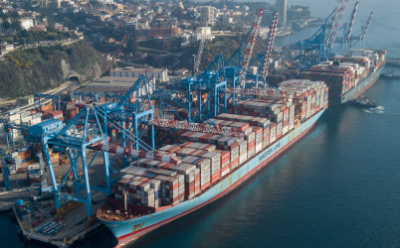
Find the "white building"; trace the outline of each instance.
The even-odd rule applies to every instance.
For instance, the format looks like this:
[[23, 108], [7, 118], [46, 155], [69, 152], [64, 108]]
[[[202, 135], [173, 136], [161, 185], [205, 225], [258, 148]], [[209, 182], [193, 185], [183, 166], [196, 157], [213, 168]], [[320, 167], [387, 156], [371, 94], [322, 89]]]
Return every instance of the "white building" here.
[[34, 20], [30, 18], [21, 18], [21, 27], [26, 30], [30, 29], [31, 28], [35, 25]]
[[270, 30], [269, 27], [259, 27], [258, 34], [259, 36], [263, 37], [267, 36]]
[[208, 24], [213, 25], [215, 20], [214, 21], [215, 13], [215, 8], [211, 6], [201, 6], [200, 9], [200, 22], [204, 24]]
[[1, 45], [2, 50], [5, 50], [7, 54], [8, 53], [12, 51], [14, 51], [14, 45], [12, 44], [8, 44], [6, 43]]
[[205, 38], [206, 41], [211, 41], [216, 38], [215, 37], [212, 33], [211, 27], [198, 27], [194, 33], [192, 31], [186, 30], [181, 34], [181, 47], [185, 47], [189, 45], [191, 43], [199, 41], [203, 38]]
[[279, 13], [279, 17], [278, 26], [282, 27], [286, 26], [287, 18], [287, 0], [276, 0], [276, 6]]
[[98, 1], [104, 4], [112, 4], [115, 2], [112, 0], [100, 0]]
[[195, 33], [195, 40], [197, 41], [203, 39], [201, 38], [205, 38], [206, 41], [211, 41], [216, 37], [214, 36], [213, 36], [211, 31], [211, 27], [197, 27]]
[[[34, 26], [34, 20], [30, 18], [21, 18], [20, 21], [21, 21], [21, 25], [22, 29], [28, 30]], [[0, 34], [11, 34], [16, 33], [16, 30], [9, 29], [7, 33], [2, 27], [1, 22], [0, 20]], [[9, 19], [10, 24], [11, 23], [11, 19]]]
[[113, 77], [133, 77], [137, 78], [143, 75], [148, 79], [150, 79], [154, 78], [162, 82], [164, 82], [169, 81], [168, 76], [168, 69], [144, 68], [125, 67], [123, 67], [125, 68], [117, 68], [111, 71], [110, 72], [110, 76]]

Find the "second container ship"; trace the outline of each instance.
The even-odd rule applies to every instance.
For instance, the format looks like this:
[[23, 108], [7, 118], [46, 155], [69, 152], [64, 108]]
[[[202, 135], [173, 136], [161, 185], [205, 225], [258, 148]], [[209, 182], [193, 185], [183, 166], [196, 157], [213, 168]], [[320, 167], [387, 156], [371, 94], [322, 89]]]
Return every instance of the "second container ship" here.
[[[276, 100], [257, 98], [240, 101], [226, 113], [215, 116], [211, 121], [221, 127], [234, 127], [241, 136], [229, 136], [209, 133], [184, 131], [167, 128], [160, 130], [175, 138], [175, 143], [161, 147], [155, 155], [162, 159], [143, 158], [131, 163], [129, 167], [122, 170], [122, 177], [118, 183], [114, 193], [108, 197], [102, 208], [97, 211], [96, 215], [118, 239], [118, 246], [122, 246], [159, 227], [188, 214], [226, 195], [264, 167], [274, 158], [306, 134], [313, 126], [328, 106], [328, 88], [323, 81], [298, 80], [290, 80], [279, 83], [279, 87], [287, 92], [292, 92], [294, 97], [290, 99], [280, 99]], [[116, 148], [106, 146], [101, 149], [105, 151]]]
[[386, 60], [386, 50], [364, 50], [351, 50], [341, 55], [333, 57], [329, 60], [312, 67], [308, 71], [302, 72], [302, 79], [321, 80], [325, 82], [329, 88], [329, 102], [330, 106], [338, 105], [346, 103], [355, 99], [367, 90], [377, 81], [385, 66]]

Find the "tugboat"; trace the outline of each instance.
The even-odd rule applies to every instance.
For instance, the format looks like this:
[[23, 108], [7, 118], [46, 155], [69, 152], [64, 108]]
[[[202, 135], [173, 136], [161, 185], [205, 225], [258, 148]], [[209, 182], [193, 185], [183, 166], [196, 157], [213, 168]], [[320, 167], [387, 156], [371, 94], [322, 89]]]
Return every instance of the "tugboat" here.
[[400, 79], [400, 76], [399, 75], [395, 75], [392, 70], [389, 70], [385, 73], [380, 75], [380, 78], [383, 79]]
[[368, 100], [366, 96], [362, 94], [362, 95], [357, 98], [356, 99], [352, 101], [352, 104], [359, 107], [370, 108], [374, 108], [378, 107], [378, 105], [374, 103], [372, 103]]

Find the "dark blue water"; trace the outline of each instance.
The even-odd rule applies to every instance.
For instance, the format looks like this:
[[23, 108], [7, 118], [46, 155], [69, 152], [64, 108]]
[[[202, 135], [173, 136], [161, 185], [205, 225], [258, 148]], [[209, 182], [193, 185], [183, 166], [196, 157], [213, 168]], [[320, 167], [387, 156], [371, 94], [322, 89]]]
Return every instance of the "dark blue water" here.
[[[380, 80], [366, 93], [370, 100], [382, 106], [377, 109], [368, 110], [345, 106], [336, 107], [328, 110], [309, 134], [273, 163], [272, 167], [262, 171], [248, 182], [226, 197], [192, 214], [156, 230], [128, 247], [280, 247], [400, 247], [400, 124], [400, 81], [390, 81]], [[397, 25], [400, 6], [398, 0], [378, 1], [366, 0], [360, 2], [358, 20], [367, 20], [370, 11], [374, 11], [374, 17], [367, 35], [366, 46], [387, 49], [391, 57], [400, 57], [400, 29]], [[0, 214], [0, 247], [44, 247], [42, 243], [25, 244], [18, 239], [15, 224], [10, 222], [9, 213]], [[116, 241], [108, 230], [104, 229], [76, 246], [102, 248], [115, 246]], [[314, 16], [324, 17], [333, 9], [335, 0], [289, 0], [289, 4], [310, 4]], [[315, 29], [309, 28], [293, 36], [277, 39], [278, 44], [286, 44], [311, 35]], [[400, 75], [400, 68], [392, 68]], [[348, 5], [353, 7], [354, 1], [350, 0]]]

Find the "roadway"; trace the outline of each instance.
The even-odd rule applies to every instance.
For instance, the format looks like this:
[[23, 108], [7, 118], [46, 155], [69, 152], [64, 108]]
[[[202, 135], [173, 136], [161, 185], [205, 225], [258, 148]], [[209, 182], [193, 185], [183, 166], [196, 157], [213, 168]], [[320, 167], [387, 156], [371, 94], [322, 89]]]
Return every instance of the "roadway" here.
[[[62, 96], [65, 92], [68, 92], [77, 88], [81, 86], [82, 85], [77, 81], [69, 81], [69, 82], [61, 86], [54, 89], [43, 92], [45, 94], [49, 94], [58, 96]], [[8, 104], [16, 103], [16, 99], [12, 100], [0, 103], [0, 107], [7, 108]], [[31, 110], [35, 108], [34, 104], [30, 104], [32, 105], [26, 105], [18, 108], [21, 110]], [[42, 105], [46, 105], [52, 101], [52, 99], [46, 99], [41, 101]], [[19, 107], [15, 107], [13, 108], [8, 108], [7, 111], [14, 109]], [[91, 81], [86, 81], [83, 85]]]

